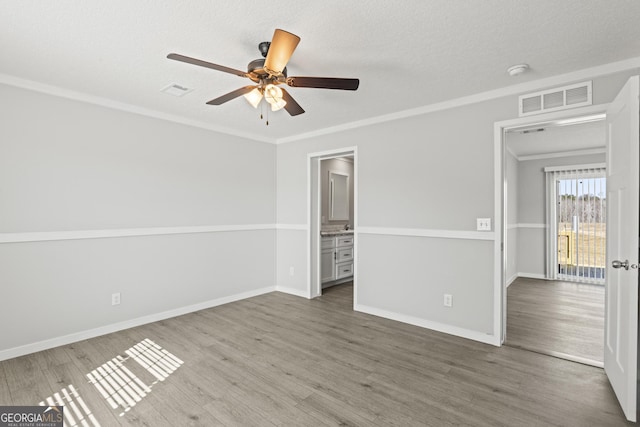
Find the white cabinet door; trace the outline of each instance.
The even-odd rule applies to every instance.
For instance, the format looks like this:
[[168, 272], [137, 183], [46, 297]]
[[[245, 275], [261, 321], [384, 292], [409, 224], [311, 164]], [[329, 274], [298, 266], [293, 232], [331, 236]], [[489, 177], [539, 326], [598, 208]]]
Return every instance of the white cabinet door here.
[[323, 249], [321, 253], [321, 283], [332, 281], [336, 279], [335, 264], [335, 249]]

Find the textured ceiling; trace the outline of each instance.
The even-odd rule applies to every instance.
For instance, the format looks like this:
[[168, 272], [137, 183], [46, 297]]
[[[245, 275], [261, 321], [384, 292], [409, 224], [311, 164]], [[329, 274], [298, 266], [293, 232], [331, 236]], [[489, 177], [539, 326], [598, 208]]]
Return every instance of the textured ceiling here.
[[549, 125], [532, 127], [527, 132], [515, 131], [507, 133], [507, 146], [510, 152], [518, 157], [534, 156], [583, 150], [599, 150], [603, 152], [606, 144], [606, 129], [605, 120], [564, 126]]
[[[1, 0], [0, 5], [0, 73], [191, 120], [207, 126], [273, 141], [499, 88], [640, 56], [640, 0], [497, 0], [343, 1], [299, 2], [238, 0], [231, 2], [160, 0], [52, 0]], [[296, 88], [289, 91], [307, 112], [294, 118], [282, 111], [271, 114], [268, 128], [255, 111], [241, 97], [221, 106], [207, 106], [205, 102], [249, 83], [247, 79], [166, 59], [168, 53], [175, 52], [234, 68], [245, 69], [248, 62], [259, 57], [258, 42], [270, 40], [275, 27], [300, 35], [301, 41], [288, 65], [289, 75], [361, 78], [358, 92]], [[195, 89], [184, 97], [173, 97], [159, 91], [172, 82]], [[514, 79], [506, 75], [506, 67], [523, 61], [531, 65], [530, 72]]]

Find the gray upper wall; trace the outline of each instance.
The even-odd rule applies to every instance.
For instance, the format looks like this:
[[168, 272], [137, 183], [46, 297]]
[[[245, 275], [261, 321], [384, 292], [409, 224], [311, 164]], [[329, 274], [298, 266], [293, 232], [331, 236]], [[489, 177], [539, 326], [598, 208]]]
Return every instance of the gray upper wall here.
[[518, 203], [518, 223], [544, 224], [546, 221], [546, 208], [545, 167], [579, 165], [584, 164], [605, 163], [606, 159], [605, 154], [601, 154], [585, 155], [523, 161], [519, 162], [518, 169], [518, 181], [519, 185], [517, 197]]
[[[278, 223], [307, 224], [307, 167], [309, 154], [357, 146], [358, 211], [356, 227], [370, 227], [386, 235], [358, 233], [355, 305], [370, 313], [381, 315], [487, 342], [497, 342], [500, 332], [495, 321], [498, 311], [494, 272], [494, 242], [472, 237], [467, 239], [395, 235], [387, 229], [449, 230], [455, 232], [475, 231], [477, 217], [494, 218], [494, 123], [518, 118], [518, 96], [512, 95], [320, 136], [279, 145], [277, 151], [277, 199]], [[284, 271], [292, 265], [303, 279], [306, 275], [304, 261], [291, 255], [307, 251], [305, 240], [283, 236], [278, 241], [277, 271]], [[609, 103], [635, 70], [593, 78], [593, 103], [598, 104]], [[453, 294], [453, 308], [443, 308], [443, 294]], [[295, 288], [304, 293], [306, 282], [299, 280]]]
[[2, 205], [0, 232], [23, 232], [172, 226], [258, 224], [275, 222], [275, 146], [152, 118], [8, 86], [0, 85], [2, 123], [0, 151], [0, 198]]
[[[0, 233], [120, 228], [282, 223], [298, 225], [307, 223], [307, 166], [309, 153], [358, 146], [359, 226], [475, 230], [475, 217], [493, 217], [493, 123], [517, 117], [517, 96], [505, 97], [276, 146], [0, 84], [0, 112], [3, 118], [0, 142]], [[104, 328], [175, 310], [204, 301], [215, 301], [279, 286], [276, 272], [296, 271], [286, 286], [304, 295], [307, 271], [305, 230], [287, 230], [189, 235], [26, 243], [0, 245], [0, 281], [17, 301], [54, 292], [59, 302], [92, 309], [81, 312], [68, 309], [60, 319], [58, 306], [44, 306], [38, 317], [21, 323], [10, 337], [0, 337], [0, 351], [78, 333], [89, 328]], [[477, 331], [474, 339], [494, 333], [493, 243], [489, 241], [447, 240], [445, 252], [437, 239], [416, 240], [412, 237], [381, 238], [368, 234], [358, 256], [360, 284], [356, 295], [361, 305], [435, 325]], [[633, 71], [594, 79], [594, 104], [610, 102]], [[0, 313], [0, 323], [7, 324], [20, 316], [21, 306], [17, 304]], [[112, 292], [122, 292], [122, 305], [115, 309], [109, 304]], [[442, 293], [454, 294], [454, 308], [442, 308]], [[136, 256], [123, 257], [121, 247], [133, 248]], [[90, 249], [92, 256], [78, 269], [76, 264]], [[41, 328], [47, 319], [55, 319], [49, 330]], [[401, 282], [388, 281], [400, 272], [404, 275]], [[456, 259], [458, 254], [465, 254], [464, 269]]]
[[[72, 239], [0, 243], [0, 282], [5, 303], [0, 311], [0, 325], [14, 325], [0, 333], [0, 360], [199, 309], [275, 289], [276, 231], [260, 226], [276, 223], [276, 146], [157, 119], [0, 84], [0, 232], [11, 239], [22, 233], [68, 231]], [[143, 229], [172, 226], [187, 233], [142, 236], [122, 236], [119, 229]], [[83, 239], [81, 230], [112, 230], [115, 237]], [[224, 232], [192, 232], [191, 226], [221, 226]], [[121, 293], [121, 305], [111, 306], [111, 294]], [[36, 233], [44, 239], [50, 238], [48, 233]]]
[[[493, 217], [493, 160], [494, 138], [493, 123], [517, 118], [517, 96], [510, 96], [420, 115], [278, 145], [278, 223], [306, 224], [306, 154], [358, 145], [359, 155], [359, 226], [373, 226], [463, 230], [475, 230], [475, 217]], [[593, 103], [598, 104], [610, 102], [634, 71], [629, 71], [593, 79]]]

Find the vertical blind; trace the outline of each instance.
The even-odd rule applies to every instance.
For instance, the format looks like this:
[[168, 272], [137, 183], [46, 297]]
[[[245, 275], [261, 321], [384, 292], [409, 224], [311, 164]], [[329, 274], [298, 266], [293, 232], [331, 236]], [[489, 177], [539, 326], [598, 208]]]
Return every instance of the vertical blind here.
[[606, 233], [606, 185], [604, 163], [587, 165], [545, 168], [547, 189], [547, 245], [546, 278], [553, 279], [604, 284]]

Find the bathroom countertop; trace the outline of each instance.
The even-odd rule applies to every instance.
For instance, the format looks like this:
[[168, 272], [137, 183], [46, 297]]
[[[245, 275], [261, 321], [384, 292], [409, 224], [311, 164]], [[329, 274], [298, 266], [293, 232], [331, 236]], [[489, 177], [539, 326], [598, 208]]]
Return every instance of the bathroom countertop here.
[[332, 236], [349, 235], [353, 235], [354, 231], [355, 230], [333, 230], [331, 231], [321, 231], [320, 234], [322, 236]]

